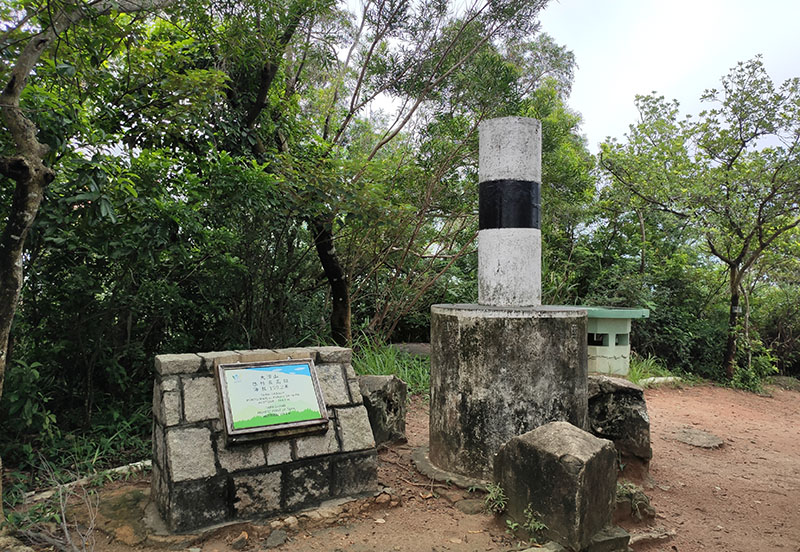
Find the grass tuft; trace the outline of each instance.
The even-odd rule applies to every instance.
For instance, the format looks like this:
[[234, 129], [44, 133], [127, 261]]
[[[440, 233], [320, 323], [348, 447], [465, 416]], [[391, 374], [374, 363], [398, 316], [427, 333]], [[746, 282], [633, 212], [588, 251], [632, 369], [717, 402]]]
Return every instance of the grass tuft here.
[[354, 345], [354, 351], [352, 363], [355, 371], [360, 375], [395, 375], [406, 383], [410, 394], [427, 394], [430, 387], [430, 358], [415, 356], [399, 350], [366, 335], [362, 335]]
[[664, 365], [662, 360], [654, 356], [650, 355], [643, 357], [633, 351], [630, 358], [629, 370], [627, 379], [636, 384], [640, 385], [641, 380], [651, 377], [668, 377], [673, 375]]

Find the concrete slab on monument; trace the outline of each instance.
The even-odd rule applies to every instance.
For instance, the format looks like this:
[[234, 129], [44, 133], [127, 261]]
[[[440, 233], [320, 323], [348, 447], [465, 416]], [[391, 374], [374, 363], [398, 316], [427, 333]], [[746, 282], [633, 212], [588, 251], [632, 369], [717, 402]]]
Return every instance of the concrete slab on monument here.
[[367, 410], [376, 446], [386, 443], [401, 442], [406, 442], [405, 426], [407, 391], [407, 384], [395, 376], [375, 375], [365, 375], [358, 378], [359, 385], [364, 405]]
[[431, 404], [429, 460], [439, 469], [482, 480], [491, 480], [493, 456], [507, 440], [552, 421], [564, 420], [580, 427], [587, 427], [586, 310], [542, 306], [511, 309], [481, 305], [433, 305], [432, 310]]
[[541, 521], [547, 526], [546, 537], [572, 550], [582, 550], [590, 545], [596, 535], [610, 523], [615, 504], [615, 494], [617, 477], [615, 448], [611, 442], [594, 436], [566, 422], [553, 422], [511, 439], [500, 449], [494, 463], [494, 479], [504, 490], [508, 499], [507, 514], [520, 524], [526, 521], [526, 509], [537, 513]]
[[591, 374], [588, 379], [588, 402], [590, 430], [596, 437], [612, 440], [625, 466], [625, 475], [637, 479], [646, 477], [652, 454], [650, 438], [650, 423], [643, 391], [641, 387], [623, 379]]

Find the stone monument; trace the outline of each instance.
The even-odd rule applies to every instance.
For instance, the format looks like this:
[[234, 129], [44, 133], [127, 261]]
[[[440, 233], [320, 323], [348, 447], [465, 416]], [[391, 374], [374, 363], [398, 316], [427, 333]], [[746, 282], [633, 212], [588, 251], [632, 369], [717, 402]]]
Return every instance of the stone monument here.
[[[168, 531], [183, 532], [230, 521], [261, 518], [316, 505], [329, 499], [374, 492], [377, 488], [377, 460], [373, 435], [356, 376], [351, 365], [351, 349], [335, 347], [292, 348], [161, 355], [155, 358], [155, 378], [153, 398], [153, 467], [151, 496]], [[326, 409], [327, 424], [311, 432], [286, 430], [240, 442], [226, 438], [225, 417], [219, 387], [214, 375], [219, 365], [268, 363], [287, 359], [313, 362]]]
[[430, 440], [428, 459], [438, 469], [481, 481], [492, 479], [494, 456], [506, 441], [551, 421], [565, 421], [585, 430], [587, 426], [587, 317], [585, 309], [541, 305], [541, 237], [540, 228], [541, 128], [539, 120], [517, 117], [486, 120], [479, 128], [480, 195], [479, 202], [478, 276], [479, 304], [432, 305]]

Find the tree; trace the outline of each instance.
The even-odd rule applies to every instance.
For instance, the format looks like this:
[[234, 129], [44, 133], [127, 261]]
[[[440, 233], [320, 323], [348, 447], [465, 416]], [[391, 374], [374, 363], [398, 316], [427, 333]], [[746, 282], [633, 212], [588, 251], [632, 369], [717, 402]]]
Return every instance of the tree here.
[[2, 140], [4, 146], [0, 162], [0, 174], [15, 183], [10, 205], [6, 210], [0, 242], [0, 395], [2, 391], [12, 322], [16, 311], [23, 280], [23, 254], [27, 235], [37, 216], [46, 188], [56, 176], [55, 170], [46, 160], [50, 147], [40, 141], [39, 130], [24, 102], [24, 93], [30, 76], [42, 59], [52, 53], [52, 46], [71, 28], [78, 25], [93, 24], [113, 13], [136, 13], [158, 9], [169, 4], [170, 0], [97, 0], [90, 2], [67, 2], [52, 9], [49, 3], [22, 3], [7, 11], [14, 16], [14, 21], [4, 33], [1, 47], [4, 60], [8, 60], [2, 67], [3, 88], [0, 94], [0, 115], [6, 127]]
[[777, 240], [800, 225], [800, 79], [793, 78], [776, 87], [767, 73], [760, 56], [733, 68], [722, 80], [722, 89], [707, 90], [701, 97], [713, 107], [700, 113], [697, 120], [687, 117], [679, 120], [677, 102], [654, 96], [636, 97], [641, 121], [631, 126], [625, 143], [611, 141], [602, 145], [601, 165], [610, 175], [615, 186], [620, 186], [653, 208], [672, 214], [693, 227], [702, 238], [706, 251], [726, 267], [730, 300], [724, 363], [725, 374], [730, 378], [735, 370], [740, 298], [743, 280], [761, 256], [775, 246]]
[[[268, 162], [270, 171], [282, 175], [300, 201], [300, 221], [312, 231], [315, 249], [330, 289], [331, 311], [331, 335], [336, 342], [345, 344], [351, 339], [351, 301], [348, 271], [336, 248], [336, 236], [343, 228], [347, 213], [358, 213], [360, 206], [346, 200], [357, 197], [372, 164], [384, 162], [381, 152], [410, 129], [427, 107], [460, 86], [460, 71], [494, 43], [526, 37], [536, 29], [536, 14], [545, 4], [544, 0], [514, 0], [473, 2], [460, 13], [453, 13], [447, 3], [414, 3], [391, 0], [366, 0], [350, 26], [331, 24], [335, 12], [330, 4], [302, 1], [289, 3], [287, 20], [277, 16], [274, 3], [264, 4], [260, 10], [245, 9], [234, 21], [239, 32], [227, 36], [241, 42], [241, 35], [258, 37], [264, 21], [276, 22], [269, 35], [278, 38], [266, 44], [278, 44], [265, 55], [253, 53], [264, 47], [255, 42], [249, 56], [242, 60], [225, 56], [230, 49], [219, 43], [216, 49], [225, 60], [231, 82], [227, 97], [228, 128], [237, 127], [241, 132], [233, 134], [251, 139], [251, 154], [257, 162]], [[359, 134], [358, 127], [372, 102], [381, 95], [397, 102], [393, 116], [383, 120], [377, 132]], [[298, 91], [310, 89], [314, 101], [301, 104], [297, 98]], [[341, 47], [346, 52], [343, 58], [336, 54]]]

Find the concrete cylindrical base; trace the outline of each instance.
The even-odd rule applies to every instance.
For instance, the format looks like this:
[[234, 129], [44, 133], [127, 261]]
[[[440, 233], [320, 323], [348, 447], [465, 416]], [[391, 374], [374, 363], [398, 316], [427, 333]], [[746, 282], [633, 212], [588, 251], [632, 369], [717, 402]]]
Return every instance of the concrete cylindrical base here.
[[433, 305], [432, 310], [431, 346], [430, 460], [437, 468], [475, 478], [491, 480], [494, 456], [502, 445], [510, 439], [551, 421], [566, 421], [585, 430], [587, 423], [587, 319], [585, 310], [566, 307], [499, 308], [480, 305]]
[[537, 228], [504, 228], [480, 230], [478, 238], [478, 304], [505, 307], [526, 307], [541, 305], [541, 231]]

